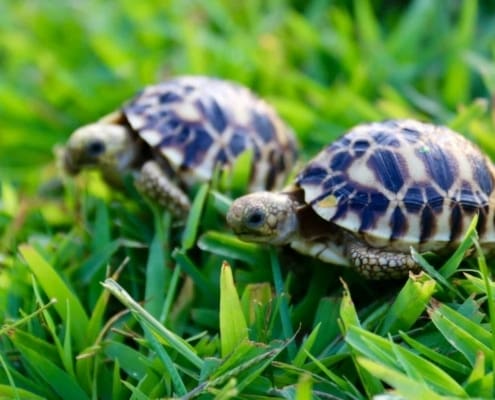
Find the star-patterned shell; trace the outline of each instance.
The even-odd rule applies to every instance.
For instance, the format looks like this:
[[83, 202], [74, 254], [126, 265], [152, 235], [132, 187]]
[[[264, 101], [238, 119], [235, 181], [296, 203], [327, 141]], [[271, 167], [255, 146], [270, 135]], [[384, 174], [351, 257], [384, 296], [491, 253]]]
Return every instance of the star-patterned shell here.
[[250, 190], [270, 189], [282, 185], [297, 156], [297, 146], [292, 131], [279, 117], [273, 108], [246, 88], [231, 82], [213, 78], [197, 76], [187, 76], [174, 79], [155, 85], [147, 87], [123, 107], [123, 112], [131, 127], [154, 149], [159, 156], [164, 157], [180, 179], [187, 184], [211, 179], [216, 164], [231, 165], [240, 154], [250, 149], [253, 153]]
[[313, 159], [297, 177], [296, 182], [304, 191], [305, 200], [320, 217], [356, 234], [371, 245], [406, 251], [412, 246], [422, 251], [441, 249], [459, 242], [475, 214], [479, 214], [477, 229], [480, 236], [480, 242], [495, 243], [494, 222], [494, 211], [495, 205], [494, 182], [495, 170], [489, 159], [471, 142], [448, 128], [410, 120], [392, 120], [384, 122], [359, 125], [326, 148]]

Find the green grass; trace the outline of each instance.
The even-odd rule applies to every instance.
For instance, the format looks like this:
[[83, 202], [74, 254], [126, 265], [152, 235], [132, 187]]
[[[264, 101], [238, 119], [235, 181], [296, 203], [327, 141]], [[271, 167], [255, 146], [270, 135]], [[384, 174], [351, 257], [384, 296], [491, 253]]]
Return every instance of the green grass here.
[[[203, 185], [195, 191], [193, 209], [184, 228], [175, 227], [168, 216], [144, 202], [133, 190], [118, 194], [106, 188], [95, 173], [87, 173], [72, 181], [61, 175], [54, 159], [53, 147], [64, 142], [73, 129], [112, 110], [145, 84], [179, 74], [200, 73], [231, 79], [247, 85], [271, 102], [296, 130], [305, 160], [355, 123], [397, 117], [411, 117], [449, 125], [476, 142], [495, 160], [495, 115], [490, 101], [495, 90], [495, 8], [489, 1], [327, 1], [291, 2], [284, 0], [233, 2], [221, 0], [149, 2], [95, 0], [87, 2], [1, 2], [0, 7], [0, 182], [0, 399], [97, 399], [206, 398], [365, 399], [379, 394], [411, 399], [495, 398], [495, 307], [491, 271], [494, 261], [476, 252], [471, 260], [462, 261], [462, 251], [445, 260], [418, 258], [426, 272], [402, 282], [366, 282], [351, 272], [295, 254], [240, 242], [225, 228], [224, 217], [232, 196]], [[232, 186], [239, 192], [246, 168], [239, 164]], [[461, 247], [476, 244], [476, 233], [472, 230]]]

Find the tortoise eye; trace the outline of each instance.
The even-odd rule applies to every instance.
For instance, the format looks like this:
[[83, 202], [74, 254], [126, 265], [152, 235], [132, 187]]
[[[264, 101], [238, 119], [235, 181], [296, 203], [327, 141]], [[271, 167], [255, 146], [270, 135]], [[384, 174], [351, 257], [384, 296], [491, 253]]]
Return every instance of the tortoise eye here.
[[264, 210], [257, 208], [248, 213], [245, 218], [245, 222], [248, 228], [257, 228], [263, 224], [265, 220], [265, 214]]
[[89, 142], [86, 148], [87, 155], [93, 157], [99, 156], [101, 154], [105, 151], [105, 145], [102, 141], [98, 140], [94, 140], [94, 141]]

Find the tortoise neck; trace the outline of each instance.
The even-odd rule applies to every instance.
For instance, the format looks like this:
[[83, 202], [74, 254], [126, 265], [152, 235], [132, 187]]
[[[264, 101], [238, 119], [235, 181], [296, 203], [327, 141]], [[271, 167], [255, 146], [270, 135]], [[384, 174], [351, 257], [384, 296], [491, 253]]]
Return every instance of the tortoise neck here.
[[311, 240], [321, 238], [326, 238], [330, 236], [334, 237], [339, 235], [340, 231], [334, 223], [327, 221], [318, 215], [310, 205], [306, 204], [304, 197], [304, 191], [300, 188], [294, 188], [290, 195], [297, 207], [295, 207], [299, 229], [298, 230], [300, 238], [304, 240]]

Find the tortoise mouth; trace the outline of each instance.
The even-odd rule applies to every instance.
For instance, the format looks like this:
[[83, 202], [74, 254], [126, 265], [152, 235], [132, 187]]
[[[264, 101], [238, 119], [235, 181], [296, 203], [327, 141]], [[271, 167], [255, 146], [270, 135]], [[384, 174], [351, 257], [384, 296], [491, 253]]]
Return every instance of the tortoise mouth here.
[[240, 229], [242, 230], [235, 230], [236, 229], [233, 230], [236, 236], [243, 241], [262, 244], [269, 244], [274, 242], [274, 236], [270, 235], [263, 234], [259, 232], [255, 232], [248, 230]]
[[268, 243], [269, 241], [268, 237], [261, 236], [258, 234], [246, 231], [236, 231], [235, 233], [238, 238], [242, 240], [247, 242], [260, 243]]
[[62, 163], [64, 169], [69, 175], [73, 176], [77, 175], [84, 169], [97, 167], [100, 163], [95, 159], [87, 157], [81, 157], [80, 155], [65, 149], [63, 154]]
[[63, 167], [66, 172], [71, 175], [76, 175], [81, 172], [81, 168], [78, 162], [74, 159], [73, 155], [68, 149], [64, 149], [63, 152], [63, 157], [62, 159], [63, 163]]

